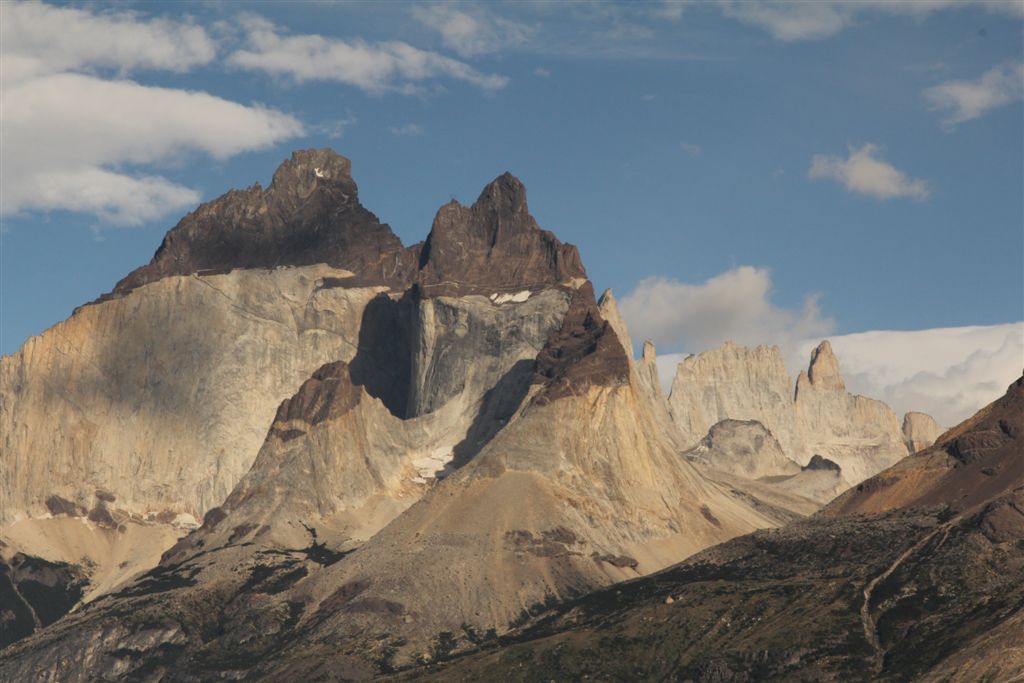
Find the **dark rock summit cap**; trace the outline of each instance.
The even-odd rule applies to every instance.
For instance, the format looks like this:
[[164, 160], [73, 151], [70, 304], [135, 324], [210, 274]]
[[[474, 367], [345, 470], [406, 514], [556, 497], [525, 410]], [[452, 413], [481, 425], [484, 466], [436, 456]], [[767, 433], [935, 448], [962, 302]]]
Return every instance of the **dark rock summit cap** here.
[[418, 282], [424, 294], [430, 296], [478, 293], [487, 294], [533, 290], [587, 278], [575, 246], [562, 243], [550, 232], [541, 229], [529, 212], [525, 187], [515, 176], [506, 172], [487, 185], [472, 206], [467, 208], [454, 201], [443, 206], [437, 213], [430, 233], [421, 252]]
[[271, 185], [265, 191], [257, 184], [245, 190], [233, 190], [199, 207], [168, 232], [150, 263], [132, 272], [115, 287], [114, 294], [123, 294], [141, 285], [172, 275], [224, 272], [237, 268], [267, 268], [322, 263], [350, 270], [363, 280], [382, 283], [408, 282], [416, 261], [387, 226], [359, 203], [357, 187], [351, 176], [351, 161], [328, 149], [298, 150], [275, 171]]
[[233, 190], [198, 207], [168, 231], [150, 263], [133, 271], [98, 301], [126, 294], [137, 287], [169, 276], [194, 274], [211, 275], [235, 270], [323, 264], [353, 272], [353, 277], [325, 277], [324, 287], [385, 285], [400, 291], [415, 284], [423, 296], [518, 293], [554, 286], [578, 286], [587, 278], [576, 247], [559, 241], [552, 233], [541, 229], [529, 212], [525, 186], [513, 175], [505, 172], [487, 185], [470, 208], [453, 201], [439, 209], [426, 242], [405, 248], [390, 228], [360, 204], [349, 160], [330, 149], [297, 150], [277, 168], [266, 190], [258, 184], [243, 190]]

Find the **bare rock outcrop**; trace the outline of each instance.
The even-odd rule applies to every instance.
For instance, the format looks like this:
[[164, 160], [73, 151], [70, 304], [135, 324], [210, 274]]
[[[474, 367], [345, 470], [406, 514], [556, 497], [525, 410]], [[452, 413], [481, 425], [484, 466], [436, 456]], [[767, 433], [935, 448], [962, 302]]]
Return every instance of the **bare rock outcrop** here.
[[175, 275], [222, 273], [237, 269], [269, 269], [285, 266], [307, 266], [320, 263], [351, 272], [351, 284], [393, 284], [403, 289], [415, 266], [416, 254], [405, 249], [387, 225], [360, 204], [349, 160], [327, 148], [295, 151], [275, 172], [270, 186], [264, 190], [258, 183], [245, 190], [233, 190], [191, 212], [167, 233], [151, 262], [121, 279], [110, 296], [119, 296], [149, 282]]
[[139, 287], [128, 295], [81, 308], [72, 317], [30, 340], [16, 353], [0, 360], [0, 523], [49, 514], [45, 502], [54, 495], [90, 510], [97, 488], [116, 496], [115, 508], [144, 519], [163, 512], [188, 513], [197, 518], [224, 499], [251, 464], [277, 407], [322, 363], [355, 356], [363, 311], [380, 288], [321, 288], [322, 279], [349, 273], [321, 265], [263, 271], [237, 270], [227, 274], [169, 276]]
[[857, 483], [902, 459], [908, 452], [896, 414], [884, 402], [848, 393], [839, 373], [839, 363], [827, 341], [823, 341], [813, 352], [808, 370], [800, 374], [797, 380], [794, 404], [797, 424], [803, 446], [802, 456], [819, 454], [837, 463], [850, 483]]
[[859, 513], [875, 513], [912, 506], [924, 507], [946, 504], [953, 510], [961, 511], [992, 498], [1024, 487], [1024, 376], [1009, 386], [1005, 394], [967, 420], [947, 431], [931, 446], [915, 453], [852, 488], [827, 506], [821, 513], [827, 516], [838, 516]]
[[808, 369], [799, 374], [794, 391], [777, 347], [760, 346], [750, 350], [728, 342], [721, 347], [685, 359], [678, 367], [668, 401], [673, 419], [690, 447], [696, 444], [716, 422], [727, 419], [759, 421], [778, 439], [784, 453], [795, 463], [805, 463], [814, 455], [825, 456], [842, 467], [843, 480], [853, 484], [893, 464], [909, 452], [894, 412], [883, 402], [847, 392], [840, 371], [840, 365], [828, 342], [824, 341], [813, 351]]
[[[708, 478], [683, 458], [657, 416], [652, 347], [638, 364], [620, 339], [608, 303], [600, 307], [573, 250], [539, 229], [526, 210], [525, 193], [510, 175], [492, 182], [471, 209], [451, 206], [441, 209], [407, 290], [387, 284], [357, 289], [325, 276], [315, 287], [318, 295], [337, 296], [356, 312], [343, 348], [308, 372], [264, 420], [262, 449], [221, 505], [206, 508], [202, 526], [165, 553], [160, 564], [86, 609], [5, 652], [0, 677], [47, 667], [57, 677], [193, 676], [202, 679], [247, 673], [263, 678], [308, 679], [330, 670], [358, 679], [470, 647], [509, 629], [547, 602], [659, 569], [712, 543], [790, 519]], [[164, 277], [87, 310], [125, 304], [175, 278]], [[81, 502], [72, 496], [65, 506], [78, 513]], [[219, 277], [239, 277], [256, 271], [240, 269]]]
[[677, 368], [668, 400], [673, 419], [682, 433], [685, 447], [692, 447], [702, 440], [713, 425], [725, 419], [758, 421], [772, 433], [789, 456], [801, 452], [792, 405], [792, 390], [790, 378], [777, 347], [760, 346], [748, 349], [727, 341], [723, 346], [684, 359]]
[[905, 442], [910, 452], [913, 453], [928, 447], [935, 443], [945, 430], [929, 415], [924, 413], [911, 411], [904, 415], [902, 430]]
[[529, 212], [525, 187], [514, 175], [504, 173], [486, 186], [472, 207], [465, 207], [454, 200], [437, 211], [432, 229], [419, 255], [418, 284], [426, 296], [483, 294], [497, 300], [510, 300], [517, 295], [560, 284], [573, 283], [578, 286], [587, 278], [575, 246], [561, 243], [552, 233], [541, 229]]
[[688, 457], [700, 460], [710, 466], [732, 474], [751, 479], [793, 475], [801, 471], [800, 467], [786, 455], [773, 435], [760, 422], [733, 420], [729, 419], [716, 423], [698, 445], [686, 453]]

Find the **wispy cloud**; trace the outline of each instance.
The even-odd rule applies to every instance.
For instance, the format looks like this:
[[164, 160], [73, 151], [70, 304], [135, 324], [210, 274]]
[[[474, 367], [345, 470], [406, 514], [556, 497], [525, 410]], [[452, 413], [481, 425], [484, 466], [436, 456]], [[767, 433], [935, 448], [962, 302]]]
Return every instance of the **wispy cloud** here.
[[816, 296], [808, 296], [800, 308], [792, 309], [778, 306], [772, 301], [773, 287], [770, 270], [748, 266], [739, 266], [700, 283], [688, 283], [665, 277], [654, 277], [643, 280], [620, 300], [620, 309], [634, 339], [651, 339], [662, 349], [696, 352], [717, 346], [728, 340], [741, 344], [777, 344], [790, 352], [806, 337], [829, 334], [834, 328], [834, 322], [822, 314]]
[[803, 2], [796, 0], [762, 0], [758, 2], [743, 0], [719, 0], [718, 5], [726, 16], [767, 31], [773, 38], [781, 42], [791, 42], [822, 39], [834, 35], [855, 24], [861, 16], [873, 14], [901, 15], [920, 17], [944, 10], [956, 10], [971, 6], [979, 7], [991, 12], [1016, 16], [1024, 16], [1024, 4], [1013, 0], [836, 0], [826, 2]]
[[[73, 8], [60, 8], [34, 3], [3, 3], [2, 8], [3, 45], [2, 140], [5, 214], [33, 211], [63, 210], [94, 214], [106, 225], [137, 225], [195, 205], [201, 199], [198, 192], [145, 169], [198, 151], [222, 160], [245, 151], [262, 148], [303, 133], [303, 125], [293, 116], [257, 105], [243, 105], [201, 92], [146, 86], [124, 78], [130, 71], [145, 69], [180, 71], [211, 62], [217, 51], [206, 31], [189, 23], [159, 19], [147, 20], [131, 12], [99, 13]], [[95, 73], [104, 69], [116, 71], [118, 79], [103, 78]]]
[[884, 200], [904, 197], [919, 200], [927, 199], [929, 193], [926, 181], [911, 178], [880, 157], [881, 148], [873, 144], [866, 144], [858, 149], [850, 149], [849, 155], [845, 158], [831, 155], [814, 155], [807, 176], [812, 179], [829, 179], [840, 183], [847, 191]]
[[3, 70], [5, 82], [71, 70], [105, 68], [115, 69], [122, 75], [137, 69], [157, 69], [181, 72], [196, 66], [210, 63], [216, 56], [216, 44], [204, 28], [185, 21], [174, 21], [167, 19], [144, 19], [134, 13], [126, 11], [111, 11], [100, 13], [69, 7], [57, 7], [37, 2], [5, 2], [0, 5], [0, 37], [4, 45]]
[[467, 63], [433, 52], [422, 50], [399, 40], [371, 44], [358, 39], [348, 41], [314, 34], [300, 35], [285, 35], [284, 29], [261, 17], [246, 14], [241, 20], [246, 31], [245, 48], [237, 50], [228, 57], [228, 63], [237, 67], [290, 78], [297, 82], [316, 81], [333, 81], [355, 86], [372, 93], [395, 92], [410, 94], [418, 92], [420, 84], [442, 78], [466, 82], [486, 90], [497, 90], [508, 84], [505, 76], [481, 73]]
[[411, 10], [414, 17], [424, 25], [440, 34], [444, 45], [466, 59], [500, 51], [506, 48], [523, 44], [535, 33], [535, 27], [497, 15], [487, 10], [485, 6], [439, 4], [429, 5], [415, 5]]
[[688, 5], [693, 4], [692, 0], [662, 0], [660, 7], [654, 8], [654, 13], [656, 17], [673, 21], [677, 21], [681, 19]]
[[1017, 61], [1004, 63], [993, 68], [975, 80], [953, 80], [944, 82], [926, 89], [923, 94], [933, 108], [945, 112], [944, 125], [948, 127], [978, 118], [993, 109], [1021, 100], [1024, 96], [1024, 62]]
[[547, 78], [551, 76], [551, 71], [546, 68], [542, 67], [538, 67], [533, 70], [535, 75], [543, 78]]
[[414, 123], [411, 123], [400, 126], [389, 127], [389, 131], [393, 134], [398, 136], [413, 137], [422, 135], [425, 131], [424, 127], [422, 125]]

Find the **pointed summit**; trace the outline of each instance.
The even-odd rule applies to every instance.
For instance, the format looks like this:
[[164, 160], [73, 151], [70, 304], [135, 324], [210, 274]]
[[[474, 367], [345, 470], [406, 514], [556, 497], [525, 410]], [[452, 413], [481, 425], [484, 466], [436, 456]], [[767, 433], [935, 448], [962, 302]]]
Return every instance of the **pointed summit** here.
[[654, 342], [650, 340], [645, 340], [642, 352], [642, 360], [647, 363], [654, 363], [656, 360], [656, 348]]
[[438, 210], [430, 233], [420, 255], [419, 285], [426, 296], [517, 293], [561, 284], [575, 286], [587, 278], [575, 246], [561, 243], [552, 233], [542, 230], [528, 211], [525, 188], [515, 176], [505, 173], [486, 185], [475, 203], [468, 208], [454, 201], [443, 206]]
[[808, 382], [816, 389], [825, 390], [845, 391], [845, 385], [840, 373], [838, 360], [833, 351], [829, 341], [825, 340], [813, 351], [807, 373]]
[[526, 188], [518, 178], [506, 171], [488, 184], [483, 190], [474, 204], [474, 208], [488, 208], [494, 210], [500, 215], [517, 214], [517, 213], [528, 214], [527, 197]]
[[298, 150], [278, 167], [267, 190], [257, 184], [245, 190], [233, 190], [197, 208], [169, 230], [151, 262], [127, 275], [116, 287], [113, 294], [124, 294], [138, 287], [164, 277], [257, 268], [310, 265], [320, 263], [352, 271], [361, 282], [402, 284], [410, 279], [415, 260], [389, 228], [359, 203], [357, 187], [351, 176], [351, 161], [329, 149]]

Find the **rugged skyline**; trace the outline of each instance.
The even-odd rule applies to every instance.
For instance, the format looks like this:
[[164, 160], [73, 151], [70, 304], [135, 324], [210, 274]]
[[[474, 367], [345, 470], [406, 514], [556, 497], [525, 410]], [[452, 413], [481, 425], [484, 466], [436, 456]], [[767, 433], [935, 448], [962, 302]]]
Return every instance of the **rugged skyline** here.
[[[576, 246], [562, 242], [531, 215], [524, 184], [507, 172], [487, 183], [472, 204], [442, 204], [425, 239], [406, 247], [361, 203], [350, 161], [329, 149], [297, 150], [276, 169], [271, 186], [230, 191], [187, 215], [167, 233], [153, 259], [0, 364], [0, 678], [173, 680], [433, 677], [452, 666], [499, 670], [528, 680], [630, 670], [634, 679], [661, 680], [669, 673], [711, 683], [736, 670], [760, 677], [937, 677], [946, 669], [1000, 677], [1020, 672], [1018, 575], [1022, 560], [1022, 381], [961, 425], [944, 431], [925, 413], [898, 417], [885, 403], [848, 393], [838, 359], [827, 341], [816, 346], [792, 389], [778, 347], [725, 345], [680, 363], [670, 399], [660, 391], [653, 343], [635, 361], [630, 333], [610, 290], [597, 297]], [[613, 633], [598, 652], [537, 657], [527, 670], [504, 659], [576, 628], [585, 641], [592, 615]], [[628, 635], [650, 619], [651, 600], [659, 615], [655, 638]]]
[[924, 408], [948, 426], [997, 396], [1018, 373], [1024, 355], [1022, 235], [1021, 11], [1019, 3], [820, 3], [813, 6], [668, 3], [555, 6], [539, 4], [301, 5], [289, 4], [58, 6], [36, 3], [3, 4], [4, 182], [0, 259], [0, 350], [7, 355], [149, 258], [163, 233], [180, 214], [232, 187], [245, 187], [297, 147], [335, 146], [353, 159], [370, 205], [407, 245], [423, 236], [437, 206], [454, 197], [469, 204], [483, 181], [509, 169], [530, 185], [533, 213], [580, 249], [597, 288], [613, 287], [635, 339], [654, 338], [662, 354], [701, 352], [730, 339], [742, 344], [778, 343], [793, 375], [822, 337], [833, 339], [851, 389], [888, 400], [898, 411]]

